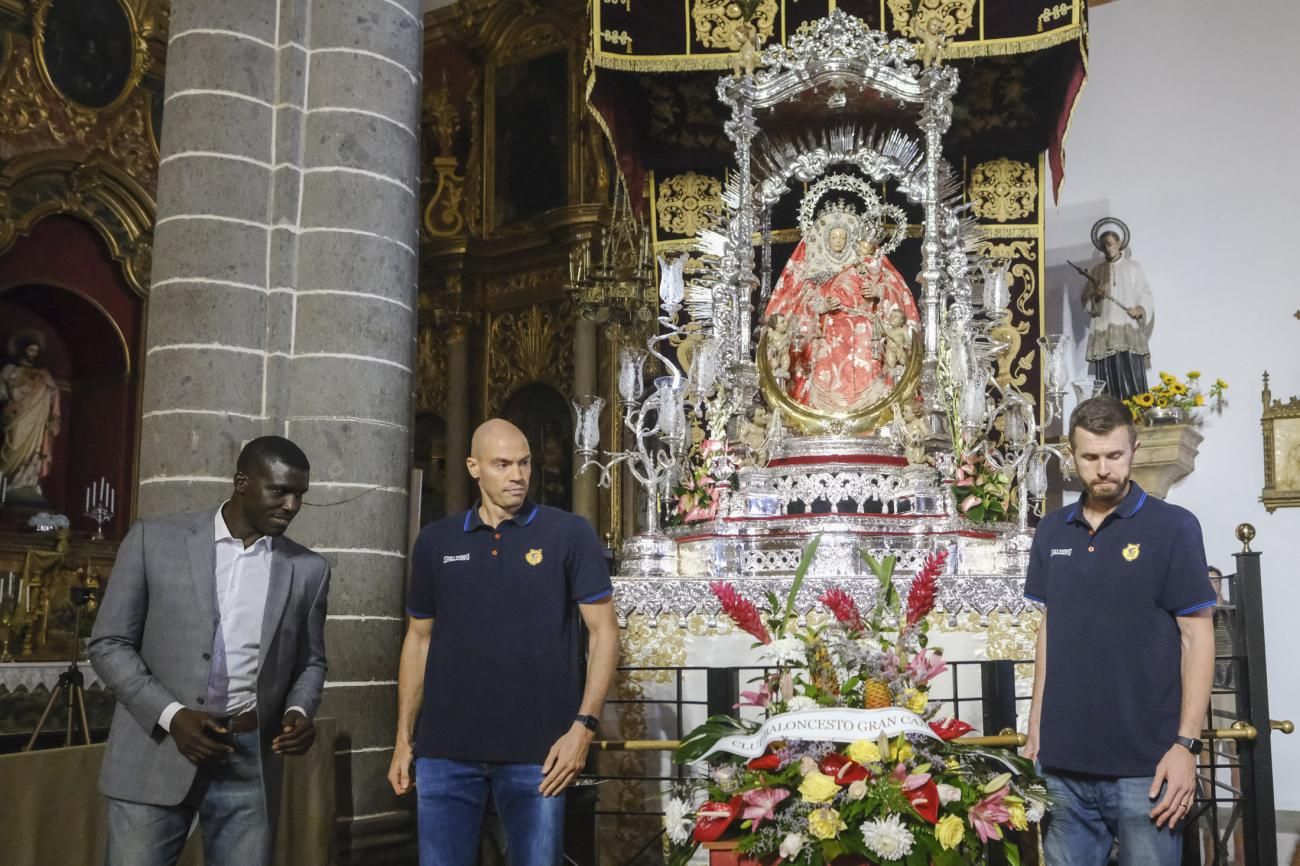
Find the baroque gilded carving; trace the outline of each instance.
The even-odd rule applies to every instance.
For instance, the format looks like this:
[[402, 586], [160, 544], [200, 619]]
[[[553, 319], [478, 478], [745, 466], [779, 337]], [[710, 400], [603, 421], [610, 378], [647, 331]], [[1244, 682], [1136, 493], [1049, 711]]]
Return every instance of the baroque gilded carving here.
[[1031, 164], [1004, 158], [977, 165], [971, 174], [969, 192], [974, 214], [981, 219], [990, 219], [1000, 223], [1026, 218], [1033, 212], [1038, 194], [1038, 183], [1036, 169]]
[[[1025, 239], [1002, 242], [994, 241], [981, 241], [976, 248], [976, 256], [1009, 259], [1014, 262], [1009, 271], [1013, 291], [1019, 288], [1012, 306], [1003, 315], [1002, 322], [993, 329], [991, 334], [995, 339], [1005, 342], [1009, 347], [998, 356], [995, 380], [1004, 388], [1009, 385], [1019, 389], [1027, 383], [1028, 372], [1032, 369], [1038, 351], [1032, 347], [1022, 355], [1024, 340], [1031, 328], [1030, 320], [1038, 314], [1030, 305], [1037, 296], [1037, 271], [1034, 262], [1038, 260], [1037, 241]], [[1016, 311], [1024, 318], [1016, 322]]]
[[491, 317], [488, 337], [488, 404], [496, 411], [504, 399], [519, 386], [532, 382], [542, 382], [553, 386], [567, 396], [572, 392], [574, 364], [573, 315], [567, 304], [533, 305]]
[[111, 256], [122, 265], [127, 281], [138, 294], [147, 296], [152, 258], [152, 230], [156, 203], [138, 182], [116, 165], [102, 152], [87, 153], [61, 149], [40, 152], [15, 159], [0, 169], [0, 253], [8, 248], [20, 234], [27, 234], [43, 217], [57, 213], [66, 213], [85, 220], [95, 228], [108, 245]]
[[416, 388], [416, 404], [419, 411], [443, 412], [445, 410], [447, 375], [447, 357], [443, 340], [439, 338], [436, 327], [432, 322], [420, 325], [417, 340]]
[[659, 230], [692, 237], [705, 225], [707, 213], [718, 213], [721, 208], [722, 183], [718, 179], [693, 172], [666, 178], [658, 187], [656, 207]]
[[91, 110], [64, 100], [41, 79], [31, 45], [24, 40], [14, 39], [11, 44], [11, 53], [0, 80], [0, 128], [6, 133], [0, 140], [0, 160], [12, 160], [22, 155], [53, 148], [76, 147], [86, 151], [101, 149], [111, 162], [132, 176], [146, 189], [155, 188], [158, 159], [148, 130], [149, 94], [137, 88], [121, 108], [112, 112]]
[[[706, 48], [719, 48], [733, 51], [738, 50], [747, 38], [747, 25], [752, 26], [760, 44], [771, 38], [778, 9], [777, 0], [758, 0], [743, 4], [737, 0], [694, 0], [691, 9], [692, 24], [696, 40]], [[750, 5], [754, 8], [747, 17], [743, 5]]]
[[559, 295], [568, 278], [568, 268], [567, 264], [535, 268], [527, 271], [519, 271], [487, 277], [483, 285], [483, 297], [489, 306], [498, 308], [540, 297]]
[[649, 130], [654, 140], [676, 147], [726, 152], [730, 151], [730, 143], [723, 130], [724, 118], [718, 105], [714, 84], [704, 78], [697, 78], [668, 82], [652, 75], [641, 75], [636, 78], [637, 84], [645, 94], [647, 103], [650, 107]]
[[921, 38], [927, 33], [941, 33], [950, 38], [959, 36], [971, 28], [976, 0], [888, 0], [888, 5], [898, 32], [911, 38]]

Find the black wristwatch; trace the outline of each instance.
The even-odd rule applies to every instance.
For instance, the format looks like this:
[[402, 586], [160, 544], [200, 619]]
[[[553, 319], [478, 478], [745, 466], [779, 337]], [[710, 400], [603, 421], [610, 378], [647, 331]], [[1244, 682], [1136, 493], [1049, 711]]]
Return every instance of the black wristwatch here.
[[580, 723], [591, 732], [596, 732], [599, 722], [598, 718], [593, 715], [580, 714], [574, 717], [574, 721]]
[[1198, 755], [1202, 752], [1204, 744], [1202, 740], [1194, 738], [1179, 736], [1175, 736], [1175, 744], [1182, 746], [1188, 750], [1194, 756]]

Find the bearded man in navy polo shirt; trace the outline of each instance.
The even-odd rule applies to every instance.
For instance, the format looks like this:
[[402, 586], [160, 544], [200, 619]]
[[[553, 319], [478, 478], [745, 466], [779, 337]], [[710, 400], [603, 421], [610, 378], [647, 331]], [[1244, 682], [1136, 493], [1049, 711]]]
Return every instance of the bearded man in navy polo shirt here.
[[1182, 822], [1194, 802], [1199, 738], [1210, 698], [1214, 652], [1212, 612], [1216, 597], [1208, 581], [1200, 525], [1190, 512], [1148, 495], [1129, 476], [1138, 439], [1129, 410], [1116, 398], [1104, 395], [1080, 403], [1070, 417], [1069, 438], [1084, 493], [1078, 502], [1049, 514], [1038, 524], [1024, 594], [1045, 607], [1037, 639], [1034, 691], [1025, 755], [1039, 760], [1051, 798], [1044, 839], [1045, 862], [1053, 866], [1104, 866], [1117, 838], [1121, 866], [1177, 866], [1181, 860]]
[[[617, 664], [619, 636], [606, 560], [596, 534], [586, 519], [527, 500], [532, 457], [524, 434], [505, 420], [493, 419], [480, 426], [474, 435], [467, 469], [478, 482], [481, 498], [470, 511], [453, 514], [422, 529], [414, 546], [408, 601], [409, 623], [400, 661], [397, 736], [388, 778], [397, 795], [417, 789], [420, 866], [473, 866], [477, 863], [481, 823], [490, 795], [503, 822], [510, 866], [560, 866], [565, 789], [582, 769]], [[579, 677], [579, 616], [590, 633], [585, 688]]]

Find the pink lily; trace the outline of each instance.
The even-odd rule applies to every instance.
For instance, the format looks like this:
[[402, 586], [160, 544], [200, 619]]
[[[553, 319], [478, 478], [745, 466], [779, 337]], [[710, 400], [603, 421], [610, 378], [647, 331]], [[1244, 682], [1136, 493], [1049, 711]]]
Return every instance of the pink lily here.
[[973, 494], [966, 497], [959, 506], [959, 510], [964, 514], [982, 502], [979, 497]]
[[783, 800], [790, 796], [790, 790], [776, 788], [774, 789], [758, 789], [745, 792], [742, 796], [745, 807], [741, 818], [752, 820], [751, 830], [757, 829], [763, 820], [775, 820], [774, 810]]
[[913, 680], [918, 685], [925, 684], [945, 671], [948, 667], [941, 654], [926, 649], [911, 658], [907, 669]]
[[902, 762], [898, 762], [891, 772], [891, 778], [899, 782], [904, 790], [911, 790], [922, 787], [931, 780], [931, 774], [927, 773], [915, 774], [909, 773], [907, 766]]
[[740, 691], [740, 701], [732, 707], [737, 708], [744, 706], [761, 707], [767, 707], [771, 700], [771, 691], [768, 683], [764, 682], [757, 691]]
[[968, 817], [969, 822], [978, 834], [982, 842], [1002, 839], [1001, 825], [1010, 821], [1010, 814], [1003, 801], [1009, 792], [1009, 787], [1005, 786], [997, 791], [986, 796], [971, 807]]

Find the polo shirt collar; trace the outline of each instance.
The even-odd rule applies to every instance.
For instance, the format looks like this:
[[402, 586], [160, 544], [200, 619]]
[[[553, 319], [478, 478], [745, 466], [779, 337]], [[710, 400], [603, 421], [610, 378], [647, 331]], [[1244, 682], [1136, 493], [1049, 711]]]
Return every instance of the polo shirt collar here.
[[[1120, 503], [1108, 517], [1131, 518], [1142, 508], [1149, 494], [1135, 481], [1130, 479], [1128, 492]], [[1086, 521], [1082, 513], [1086, 497], [1086, 492], [1080, 498], [1073, 508], [1069, 516], [1069, 521], [1086, 525]]]
[[[529, 499], [526, 498], [517, 512], [502, 522], [510, 522], [521, 527], [528, 526], [536, 517], [539, 507]], [[486, 526], [480, 516], [479, 510], [481, 506], [481, 500], [477, 500], [467, 513], [463, 525], [463, 532], [471, 532]]]

